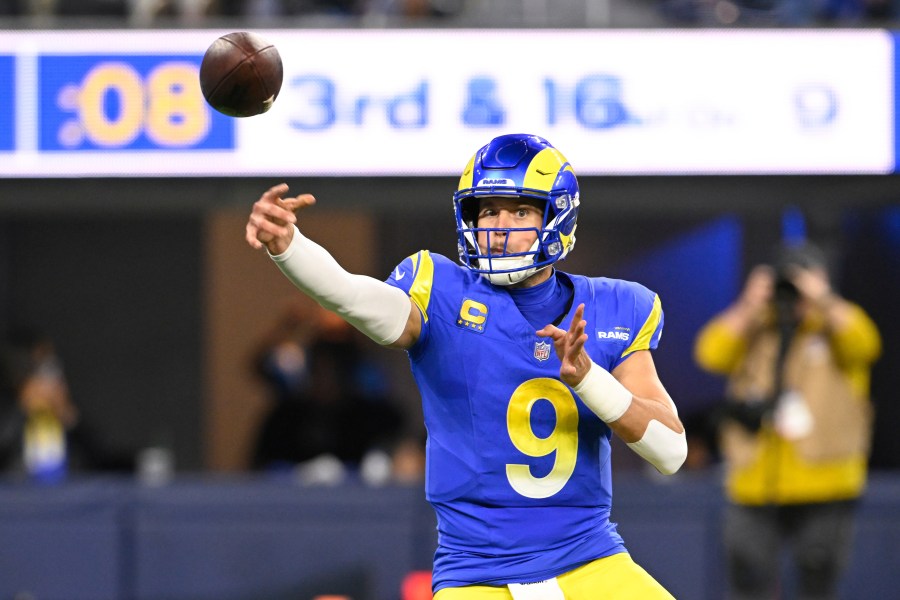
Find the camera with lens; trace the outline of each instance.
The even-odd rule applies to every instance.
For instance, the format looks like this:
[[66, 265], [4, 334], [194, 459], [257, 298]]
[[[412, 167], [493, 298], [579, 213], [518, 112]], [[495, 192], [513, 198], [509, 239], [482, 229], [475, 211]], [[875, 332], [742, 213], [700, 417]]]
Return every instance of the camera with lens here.
[[774, 409], [774, 401], [770, 399], [758, 400], [750, 402], [741, 402], [728, 398], [719, 411], [718, 416], [720, 420], [729, 420], [740, 425], [746, 430], [751, 433], [755, 433], [761, 429], [763, 422], [767, 419]]
[[785, 304], [794, 304], [799, 298], [800, 294], [792, 280], [792, 272], [799, 268], [803, 269], [822, 268], [826, 267], [826, 260], [823, 252], [820, 248], [809, 242], [803, 242], [794, 244], [787, 244], [780, 247], [776, 255], [774, 263], [775, 275], [775, 302]]
[[774, 300], [777, 304], [794, 305], [800, 296], [799, 291], [791, 279], [787, 268], [780, 268], [776, 267], [774, 293]]

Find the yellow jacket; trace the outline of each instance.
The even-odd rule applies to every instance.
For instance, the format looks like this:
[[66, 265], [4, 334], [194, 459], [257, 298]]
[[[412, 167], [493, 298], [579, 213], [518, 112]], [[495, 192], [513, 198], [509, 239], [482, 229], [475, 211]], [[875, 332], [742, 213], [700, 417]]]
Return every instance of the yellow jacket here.
[[[839, 331], [830, 329], [821, 314], [812, 314], [801, 323], [787, 352], [783, 374], [783, 389], [802, 399], [813, 426], [801, 434], [787, 437], [767, 419], [758, 432], [751, 432], [735, 422], [725, 419], [719, 430], [721, 447], [726, 465], [726, 492], [733, 502], [746, 505], [813, 503], [857, 498], [864, 490], [871, 431], [871, 406], [869, 400], [871, 366], [881, 353], [881, 340], [875, 325], [859, 305], [850, 304], [849, 317]], [[741, 335], [725, 324], [719, 315], [705, 325], [698, 334], [695, 345], [695, 360], [700, 367], [711, 372], [728, 376], [728, 402], [747, 402], [773, 395], [779, 334], [771, 324], [762, 323]]]

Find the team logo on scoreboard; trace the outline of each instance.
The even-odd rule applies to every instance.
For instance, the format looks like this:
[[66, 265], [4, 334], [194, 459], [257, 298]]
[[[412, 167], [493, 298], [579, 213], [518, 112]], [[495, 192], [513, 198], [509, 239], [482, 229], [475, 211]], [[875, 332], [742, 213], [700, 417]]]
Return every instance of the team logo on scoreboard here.
[[548, 342], [543, 341], [539, 341], [535, 343], [534, 350], [534, 357], [539, 361], [544, 361], [548, 360], [550, 356], [551, 344]]

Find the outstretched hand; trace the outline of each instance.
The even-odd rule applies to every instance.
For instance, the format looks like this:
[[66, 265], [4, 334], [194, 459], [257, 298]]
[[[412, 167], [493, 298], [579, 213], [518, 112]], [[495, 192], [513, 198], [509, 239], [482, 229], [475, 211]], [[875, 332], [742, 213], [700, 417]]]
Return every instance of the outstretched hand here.
[[573, 386], [581, 382], [591, 367], [591, 359], [583, 347], [589, 336], [585, 333], [586, 323], [583, 317], [585, 307], [583, 303], [577, 307], [571, 323], [567, 331], [561, 329], [550, 323], [536, 332], [538, 336], [551, 338], [557, 355], [561, 362], [560, 373], [560, 379], [568, 385]]
[[282, 254], [287, 248], [293, 237], [294, 226], [297, 221], [295, 212], [315, 203], [315, 198], [309, 194], [302, 194], [295, 197], [284, 197], [290, 187], [282, 183], [267, 190], [253, 205], [252, 210], [245, 228], [245, 239], [252, 248], [259, 249], [265, 246], [272, 255]]

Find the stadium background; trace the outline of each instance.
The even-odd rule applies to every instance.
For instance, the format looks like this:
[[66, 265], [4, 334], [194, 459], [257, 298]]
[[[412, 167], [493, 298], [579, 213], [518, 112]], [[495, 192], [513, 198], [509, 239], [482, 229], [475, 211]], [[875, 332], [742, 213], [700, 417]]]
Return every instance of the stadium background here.
[[[38, 324], [53, 335], [65, 360], [73, 394], [86, 416], [124, 447], [171, 446], [179, 477], [167, 486], [148, 488], [110, 477], [71, 481], [57, 488], [36, 488], [9, 481], [0, 488], [0, 530], [10, 542], [0, 554], [0, 594], [32, 593], [35, 598], [301, 598], [328, 592], [378, 600], [398, 597], [401, 579], [410, 571], [429, 568], [433, 522], [418, 488], [306, 489], [252, 477], [245, 472], [251, 432], [264, 404], [264, 392], [247, 373], [248, 349], [292, 291], [264, 256], [249, 250], [242, 240], [248, 205], [269, 185], [285, 179], [295, 191], [315, 192], [321, 203], [304, 217], [305, 229], [351, 270], [383, 278], [402, 257], [423, 246], [453, 257], [455, 244], [449, 198], [469, 147], [439, 174], [381, 173], [374, 177], [308, 173], [168, 176], [66, 176], [65, 150], [38, 151], [38, 160], [21, 160], [12, 126], [0, 138], [0, 169], [0, 322], [6, 326]], [[888, 568], [899, 549], [900, 443], [894, 433], [900, 423], [896, 304], [900, 287], [900, 186], [892, 161], [887, 168], [806, 169], [814, 172], [634, 173], [587, 174], [580, 177], [583, 198], [578, 245], [565, 268], [641, 281], [661, 294], [667, 317], [665, 339], [656, 357], [661, 376], [687, 418], [705, 415], [721, 395], [721, 383], [698, 372], [689, 358], [692, 338], [700, 324], [735, 295], [748, 266], [768, 259], [767, 249], [779, 240], [784, 212], [798, 208], [805, 216], [809, 235], [833, 255], [840, 291], [869, 310], [882, 329], [886, 350], [873, 375], [873, 395], [878, 412], [872, 460], [874, 482], [864, 514], [847, 598], [877, 597], [898, 588], [897, 574]], [[719, 506], [716, 468], [684, 474], [665, 484], [624, 462], [617, 479], [617, 517], [634, 553], [682, 598], [717, 598], [721, 588], [716, 516]], [[415, 415], [418, 403], [402, 353], [385, 353], [397, 393]], [[278, 149], [300, 164], [308, 153], [321, 160], [322, 149], [312, 144]], [[16, 88], [5, 90], [0, 112], [15, 109]], [[164, 152], [159, 165], [185, 160], [189, 152]], [[895, 144], [894, 121], [882, 123]], [[340, 166], [341, 152], [325, 157]], [[38, 112], [39, 130], [50, 115]], [[50, 176], [39, 173], [45, 156]], [[10, 161], [28, 165], [20, 173]]]

